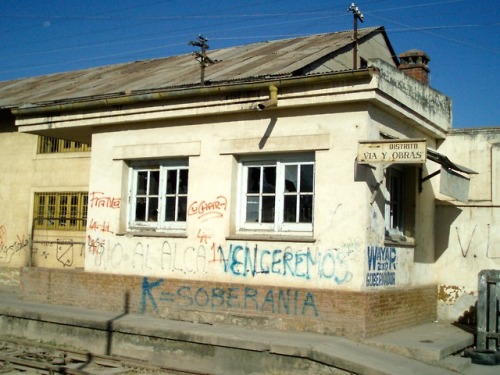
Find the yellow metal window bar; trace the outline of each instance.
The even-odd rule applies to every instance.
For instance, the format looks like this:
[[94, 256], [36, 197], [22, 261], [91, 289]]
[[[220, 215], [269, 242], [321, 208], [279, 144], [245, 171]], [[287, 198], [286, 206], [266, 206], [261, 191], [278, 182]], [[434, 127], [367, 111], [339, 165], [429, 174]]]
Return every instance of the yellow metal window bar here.
[[52, 153], [78, 152], [90, 151], [92, 147], [88, 144], [72, 141], [60, 139], [52, 137], [43, 136], [39, 136], [38, 138], [37, 153], [41, 154]]
[[64, 193], [35, 193], [34, 206], [34, 228], [45, 230], [61, 230], [84, 231], [86, 228], [88, 204], [88, 192], [66, 192]]

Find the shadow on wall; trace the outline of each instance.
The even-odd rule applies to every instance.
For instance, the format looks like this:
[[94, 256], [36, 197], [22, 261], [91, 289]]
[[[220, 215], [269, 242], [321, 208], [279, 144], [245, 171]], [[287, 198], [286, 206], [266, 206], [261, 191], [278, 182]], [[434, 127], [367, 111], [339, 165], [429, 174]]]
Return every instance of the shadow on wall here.
[[113, 325], [114, 321], [118, 320], [123, 317], [129, 314], [130, 310], [130, 292], [126, 291], [125, 295], [124, 306], [124, 311], [123, 313], [108, 321], [107, 322], [107, 340], [106, 355], [112, 355], [112, 349], [113, 333], [114, 329]]
[[439, 259], [449, 247], [451, 231], [452, 225], [460, 214], [461, 214], [462, 210], [450, 204], [444, 204], [442, 205], [436, 206], [435, 221], [435, 226], [436, 230], [435, 235], [435, 262]]
[[454, 325], [464, 330], [465, 331], [474, 335], [474, 345], [476, 345], [477, 335], [477, 301], [476, 304], [472, 306], [461, 315], [453, 324]]

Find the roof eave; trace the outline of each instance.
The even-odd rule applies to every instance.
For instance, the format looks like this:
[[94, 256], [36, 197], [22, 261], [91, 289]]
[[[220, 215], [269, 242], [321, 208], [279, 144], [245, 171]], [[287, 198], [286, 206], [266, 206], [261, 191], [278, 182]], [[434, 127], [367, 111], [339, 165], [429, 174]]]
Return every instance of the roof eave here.
[[262, 90], [273, 84], [279, 87], [299, 85], [305, 83], [313, 83], [335, 79], [352, 79], [369, 77], [373, 73], [368, 69], [361, 69], [354, 71], [347, 71], [295, 77], [291, 76], [274, 76], [241, 82], [221, 82], [207, 86], [187, 86], [145, 90], [127, 93], [123, 92], [96, 97], [87, 97], [55, 101], [26, 104], [10, 109], [14, 115], [20, 117], [28, 117], [41, 115], [58, 114], [62, 112], [79, 112], [89, 110], [105, 109], [110, 107], [127, 106], [168, 100], [178, 98], [196, 97], [216, 94], [245, 91]]

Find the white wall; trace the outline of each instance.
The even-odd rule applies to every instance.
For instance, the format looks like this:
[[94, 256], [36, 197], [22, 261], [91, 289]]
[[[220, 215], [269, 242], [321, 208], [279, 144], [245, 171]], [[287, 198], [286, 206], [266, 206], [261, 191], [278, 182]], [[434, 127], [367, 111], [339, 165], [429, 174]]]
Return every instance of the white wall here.
[[477, 294], [479, 272], [484, 269], [500, 269], [500, 204], [498, 192], [500, 187], [499, 181], [500, 159], [500, 128], [484, 128], [482, 129], [466, 129], [453, 131], [438, 151], [447, 154], [452, 161], [478, 172], [470, 176], [469, 203], [463, 203], [442, 195], [438, 195], [436, 218], [436, 253], [435, 268], [436, 282], [440, 285], [439, 302], [439, 314], [442, 319], [456, 319], [474, 304]]
[[[101, 223], [96, 230], [88, 230], [89, 239], [85, 270], [92, 271], [147, 275], [191, 279], [205, 279], [253, 284], [309, 286], [321, 288], [359, 288], [365, 283], [366, 221], [368, 190], [365, 181], [354, 181], [354, 166], [358, 140], [367, 138], [368, 113], [360, 107], [351, 106], [348, 111], [329, 110], [307, 113], [303, 110], [260, 112], [246, 116], [207, 117], [203, 124], [195, 125], [183, 120], [164, 122], [161, 127], [143, 126], [93, 135], [90, 193], [99, 192], [103, 196], [121, 200], [121, 208], [89, 207], [89, 222]], [[256, 152], [264, 154], [301, 149], [305, 151], [319, 149], [315, 154], [316, 160], [314, 241], [303, 242], [290, 240], [266, 241], [259, 237], [239, 237], [234, 231], [237, 199], [237, 156]], [[189, 159], [190, 176], [188, 205], [203, 201], [212, 202], [222, 197], [228, 206], [220, 212], [221, 218], [205, 221], [194, 215], [188, 215], [186, 237], [168, 237], [117, 235], [126, 229], [127, 186], [121, 182], [128, 180], [125, 160], [112, 160], [112, 155], [138, 155], [139, 149], [145, 157], [150, 152], [166, 152], [165, 157], [192, 153]], [[295, 260], [305, 258], [308, 251], [314, 260], [307, 269], [302, 261], [294, 276], [282, 262], [275, 265], [275, 273], [236, 274], [227, 266], [229, 250], [238, 246], [247, 247], [253, 251], [257, 245], [259, 257], [267, 250], [271, 252], [263, 258], [266, 267], [272, 268], [273, 259], [278, 262], [285, 252], [292, 253]], [[263, 137], [266, 131], [269, 136], [264, 142]]]

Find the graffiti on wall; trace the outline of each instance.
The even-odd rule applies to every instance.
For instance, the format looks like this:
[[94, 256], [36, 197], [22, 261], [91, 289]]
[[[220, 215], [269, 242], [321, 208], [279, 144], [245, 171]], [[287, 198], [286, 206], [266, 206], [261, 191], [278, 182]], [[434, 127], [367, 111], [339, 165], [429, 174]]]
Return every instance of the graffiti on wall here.
[[89, 253], [94, 256], [94, 263], [96, 267], [107, 269], [115, 269], [121, 267], [126, 267], [144, 271], [151, 270], [176, 272], [177, 271], [186, 274], [194, 274], [205, 273], [206, 269], [208, 254], [206, 247], [202, 245], [183, 247], [178, 247], [175, 242], [165, 241], [161, 243], [151, 242], [146, 240], [136, 242], [130, 247], [125, 246], [119, 241], [108, 239], [88, 236], [87, 244]]
[[113, 209], [120, 208], [121, 203], [121, 199], [119, 198], [107, 196], [102, 192], [91, 192], [89, 195], [89, 201], [90, 207], [111, 208]]
[[[491, 231], [491, 224], [481, 225], [475, 224], [471, 231], [469, 224], [463, 228], [455, 227], [458, 245], [459, 245], [463, 259], [466, 258], [471, 254], [474, 258], [485, 254], [486, 258], [491, 259], [500, 259], [500, 252], [494, 252], [492, 245], [500, 242], [500, 237], [498, 237], [499, 229]], [[497, 235], [495, 242], [494, 234], [492, 237], [492, 233]]]
[[[105, 270], [122, 268], [133, 269], [148, 273], [158, 272], [163, 274], [167, 272], [178, 274], [205, 274], [209, 272], [217, 272], [240, 278], [275, 277], [310, 280], [314, 279], [329, 280], [338, 285], [350, 282], [354, 278], [349, 266], [359, 249], [359, 241], [351, 241], [338, 248], [293, 248], [289, 246], [277, 244], [271, 248], [256, 244], [240, 243], [221, 244], [212, 234], [212, 228], [207, 222], [224, 218], [228, 208], [227, 198], [222, 194], [212, 199], [194, 201], [189, 205], [187, 214], [195, 219], [199, 225], [197, 235], [198, 243], [186, 245], [175, 240], [143, 239], [133, 239], [114, 237], [108, 221], [101, 219], [97, 220], [89, 218], [87, 241], [88, 252], [93, 258], [94, 265]], [[101, 192], [94, 192], [89, 194], [90, 206], [113, 210], [120, 206], [120, 199], [111, 197]]]
[[191, 216], [195, 215], [197, 219], [201, 222], [215, 218], [223, 218], [224, 214], [227, 209], [227, 198], [224, 196], [218, 196], [215, 200], [211, 201], [195, 201], [189, 205], [187, 215]]
[[235, 277], [255, 278], [260, 275], [264, 277], [273, 275], [284, 278], [295, 278], [308, 280], [315, 279], [327, 279], [337, 284], [345, 284], [352, 280], [353, 274], [349, 269], [350, 257], [355, 251], [351, 249], [293, 249], [288, 246], [281, 247], [277, 246], [272, 249], [263, 248], [256, 244], [251, 246], [244, 244], [230, 244], [225, 247], [219, 244], [217, 247], [200, 244], [193, 246], [183, 246], [172, 240], [166, 240], [159, 242], [152, 240], [142, 240], [135, 242], [130, 246], [123, 245], [119, 240], [88, 236], [87, 244], [89, 253], [94, 256], [94, 263], [96, 267], [107, 269], [113, 269], [125, 267], [143, 271], [157, 271], [188, 274], [207, 274], [209, 267]]
[[315, 278], [332, 280], [337, 284], [343, 284], [352, 280], [352, 274], [348, 269], [346, 261], [351, 252], [336, 249], [318, 250], [305, 249], [295, 250], [288, 246], [270, 249], [260, 248], [257, 244], [252, 247], [242, 244], [231, 244], [225, 248], [219, 245], [217, 250], [223, 267], [224, 272], [235, 276], [248, 277], [254, 277], [258, 275], [277, 275], [283, 277], [309, 279]]
[[7, 264], [11, 262], [14, 256], [22, 251], [29, 251], [30, 243], [30, 239], [24, 235], [22, 236], [16, 235], [16, 239], [8, 244], [7, 239], [7, 231], [5, 226], [0, 225], [0, 264]]
[[396, 281], [397, 257], [397, 250], [393, 247], [367, 246], [368, 271], [366, 277], [366, 286], [372, 287], [377, 286], [383, 286], [396, 285]]
[[85, 244], [81, 242], [74, 241], [70, 239], [61, 240], [57, 239], [54, 241], [39, 241], [41, 242], [34, 241], [32, 253], [34, 257], [38, 256], [40, 261], [42, 257], [45, 260], [50, 260], [52, 257], [65, 268], [74, 266], [78, 256], [81, 260], [84, 256]]
[[265, 292], [249, 286], [233, 287], [195, 287], [188, 285], [177, 286], [171, 290], [165, 289], [166, 281], [162, 279], [151, 280], [144, 276], [142, 284], [141, 310], [142, 314], [151, 309], [156, 312], [161, 307], [169, 308], [174, 306], [183, 309], [208, 309], [212, 311], [225, 311], [235, 309], [239, 311], [292, 315], [310, 316], [312, 315], [317, 317], [319, 313], [313, 292], [294, 289], [288, 289], [270, 288]]

